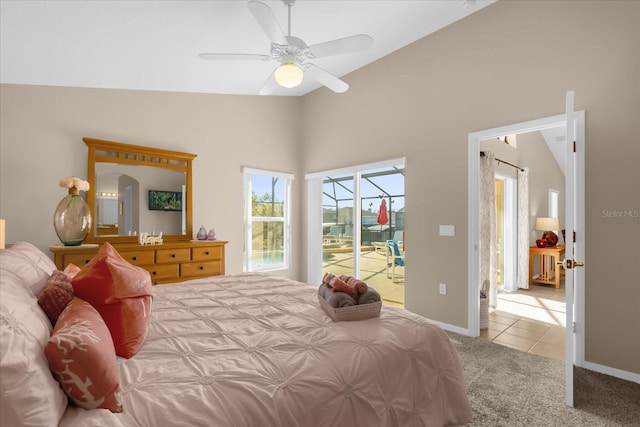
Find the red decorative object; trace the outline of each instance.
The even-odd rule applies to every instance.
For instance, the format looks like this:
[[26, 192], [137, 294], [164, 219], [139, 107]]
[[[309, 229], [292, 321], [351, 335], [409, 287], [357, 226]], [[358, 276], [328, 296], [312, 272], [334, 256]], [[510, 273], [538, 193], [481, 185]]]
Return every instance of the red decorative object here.
[[537, 242], [536, 243], [537, 247], [542, 248], [548, 247], [547, 246], [547, 240], [545, 239], [539, 239], [535, 241]]
[[542, 239], [546, 240], [546, 247], [555, 247], [558, 242], [558, 236], [552, 231], [545, 231], [542, 236]]
[[377, 220], [378, 224], [383, 225], [387, 223], [388, 222], [388, 218], [386, 200], [382, 198], [381, 204], [379, 210], [379, 214]]

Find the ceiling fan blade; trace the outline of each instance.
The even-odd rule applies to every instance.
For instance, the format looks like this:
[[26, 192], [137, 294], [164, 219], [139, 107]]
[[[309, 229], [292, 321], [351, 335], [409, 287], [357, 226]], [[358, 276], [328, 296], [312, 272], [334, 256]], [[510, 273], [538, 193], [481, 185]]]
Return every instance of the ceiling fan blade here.
[[259, 92], [260, 95], [269, 95], [275, 92], [278, 87], [278, 83], [276, 82], [275, 75], [275, 69], [270, 75], [261, 88]]
[[257, 54], [243, 54], [221, 53], [200, 53], [199, 57], [206, 60], [256, 60], [267, 61], [273, 58], [267, 55]]
[[349, 53], [368, 49], [373, 46], [373, 40], [369, 35], [361, 34], [331, 41], [320, 43], [309, 47], [309, 52], [316, 58]]
[[266, 4], [256, 1], [249, 1], [248, 6], [251, 12], [262, 28], [270, 40], [274, 43], [282, 45], [287, 45], [288, 43], [282, 30], [275, 16], [270, 8]]
[[347, 83], [334, 76], [325, 70], [313, 64], [306, 64], [304, 70], [305, 75], [315, 80], [333, 91], [337, 93], [343, 93], [347, 91], [349, 87]]

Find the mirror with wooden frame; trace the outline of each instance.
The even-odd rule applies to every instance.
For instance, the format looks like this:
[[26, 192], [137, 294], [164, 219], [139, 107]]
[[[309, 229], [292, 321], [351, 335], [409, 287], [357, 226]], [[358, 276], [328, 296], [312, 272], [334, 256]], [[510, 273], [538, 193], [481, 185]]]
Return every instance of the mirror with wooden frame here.
[[116, 243], [137, 242], [139, 233], [163, 233], [163, 240], [170, 241], [191, 240], [192, 234], [192, 161], [197, 155], [84, 137], [83, 140], [88, 147], [88, 181], [91, 189], [87, 192], [87, 202], [91, 210], [93, 221], [92, 228], [86, 239], [86, 243], [100, 243], [106, 241]]

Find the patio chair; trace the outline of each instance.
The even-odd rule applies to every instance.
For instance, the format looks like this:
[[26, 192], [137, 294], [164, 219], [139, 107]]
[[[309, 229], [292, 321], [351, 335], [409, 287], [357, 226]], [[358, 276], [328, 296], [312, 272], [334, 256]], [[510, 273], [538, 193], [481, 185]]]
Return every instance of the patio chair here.
[[[405, 267], [405, 261], [403, 256], [400, 251], [398, 243], [392, 240], [386, 240], [387, 251], [386, 270], [387, 278], [391, 278], [394, 283], [395, 281], [395, 265]], [[389, 270], [391, 270], [391, 277], [389, 274]]]
[[323, 241], [325, 244], [328, 243], [338, 243], [341, 241], [342, 233], [342, 226], [336, 226], [338, 225], [334, 226], [331, 226], [329, 231], [328, 234], [323, 236]]
[[396, 242], [397, 243], [400, 250], [402, 251], [404, 246], [404, 230], [396, 230], [394, 233], [392, 240]]
[[345, 224], [345, 229], [343, 234], [342, 237], [342, 241], [348, 243], [352, 242], [353, 236], [353, 225], [349, 224], [347, 224], [346, 226]]

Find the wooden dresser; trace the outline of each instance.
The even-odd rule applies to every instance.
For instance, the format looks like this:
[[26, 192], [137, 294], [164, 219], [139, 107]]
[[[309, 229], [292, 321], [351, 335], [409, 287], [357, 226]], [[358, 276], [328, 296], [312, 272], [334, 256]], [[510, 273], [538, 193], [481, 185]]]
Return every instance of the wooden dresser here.
[[[180, 241], [176, 242], [166, 242], [161, 245], [120, 244], [116, 243], [112, 244], [122, 257], [131, 263], [149, 271], [154, 284], [178, 282], [200, 277], [220, 275], [225, 274], [225, 246], [228, 241]], [[80, 268], [88, 263], [98, 251], [99, 244], [87, 244], [79, 246], [51, 246], [49, 250], [53, 253], [56, 266], [61, 271], [71, 262]]]

